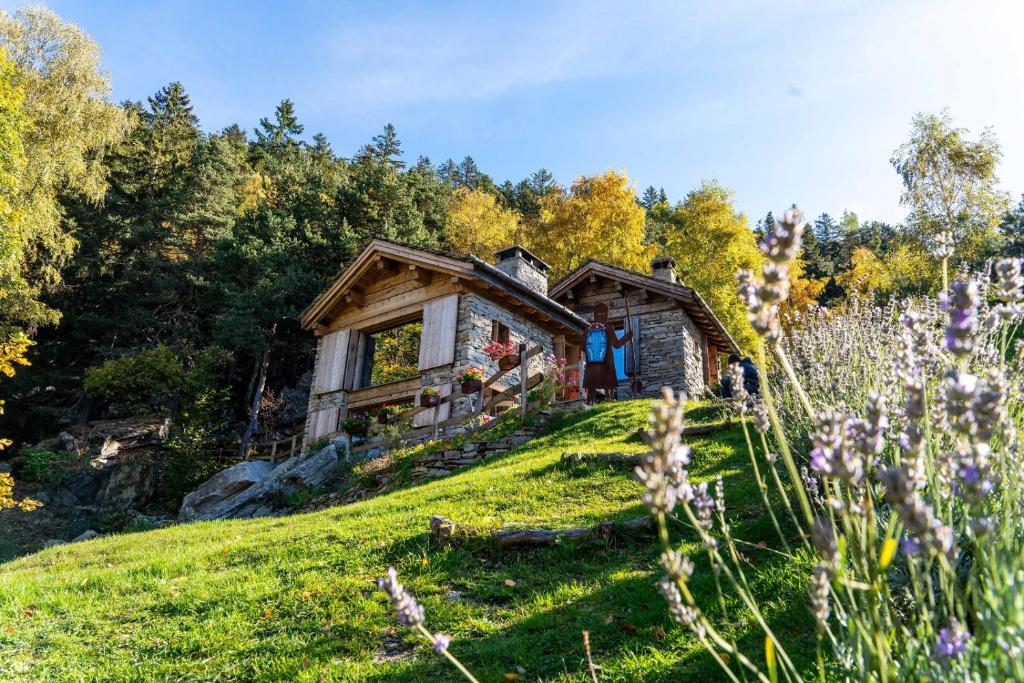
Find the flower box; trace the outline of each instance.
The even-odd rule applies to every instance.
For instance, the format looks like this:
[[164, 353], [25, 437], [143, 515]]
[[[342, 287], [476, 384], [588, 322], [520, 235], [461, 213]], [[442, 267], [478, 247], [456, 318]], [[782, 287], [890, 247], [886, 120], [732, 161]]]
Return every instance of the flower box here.
[[481, 380], [475, 379], [466, 379], [461, 381], [461, 390], [464, 395], [475, 394], [482, 390], [483, 384]]

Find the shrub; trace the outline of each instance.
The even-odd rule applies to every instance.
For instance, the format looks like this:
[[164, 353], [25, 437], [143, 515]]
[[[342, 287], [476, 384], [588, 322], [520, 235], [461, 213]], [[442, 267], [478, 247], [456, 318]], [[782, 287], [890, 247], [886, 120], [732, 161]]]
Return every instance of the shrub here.
[[58, 465], [63, 462], [74, 460], [74, 455], [66, 452], [57, 453], [46, 450], [30, 450], [25, 455], [24, 473], [29, 480], [48, 487], [55, 487], [60, 484], [66, 472]]
[[169, 411], [173, 409], [175, 400], [185, 380], [185, 371], [177, 355], [168, 347], [163, 344], [86, 369], [83, 384], [86, 392], [103, 400], [115, 414], [127, 415], [153, 411]]

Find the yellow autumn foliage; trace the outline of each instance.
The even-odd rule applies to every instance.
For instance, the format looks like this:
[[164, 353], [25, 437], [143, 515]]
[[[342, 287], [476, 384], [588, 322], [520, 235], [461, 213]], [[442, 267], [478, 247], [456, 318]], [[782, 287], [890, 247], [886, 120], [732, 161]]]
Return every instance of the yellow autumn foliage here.
[[645, 211], [636, 201], [636, 194], [625, 174], [610, 170], [600, 175], [579, 177], [573, 184], [568, 194], [550, 193], [541, 199], [539, 224], [522, 237], [525, 245], [551, 266], [550, 278], [555, 281], [592, 258], [645, 273], [655, 248], [644, 243]]
[[461, 187], [455, 190], [452, 204], [448, 212], [446, 231], [446, 239], [450, 247], [456, 252], [473, 254], [485, 260], [492, 261], [494, 253], [502, 248], [510, 246], [517, 240], [521, 219], [519, 213], [513, 209], [506, 209], [497, 204], [495, 195], [481, 190]]
[[756, 336], [747, 318], [746, 307], [740, 299], [736, 282], [736, 272], [742, 269], [760, 272], [764, 259], [757, 247], [755, 236], [748, 225], [746, 216], [736, 211], [733, 205], [733, 193], [715, 182], [705, 182], [667, 215], [666, 250], [676, 261], [682, 282], [697, 291], [705, 300], [739, 346], [744, 349], [754, 349]]
[[[25, 335], [19, 333], [0, 344], [0, 374], [6, 377], [12, 377], [15, 373], [17, 366], [26, 366], [30, 364], [26, 357], [27, 352], [32, 343]], [[40, 506], [40, 502], [27, 498], [16, 500], [13, 494], [15, 479], [8, 473], [0, 473], [0, 510], [18, 507], [25, 511], [32, 511]], [[12, 443], [9, 439], [0, 439], [0, 451]], [[3, 411], [3, 401], [0, 401], [0, 415]]]

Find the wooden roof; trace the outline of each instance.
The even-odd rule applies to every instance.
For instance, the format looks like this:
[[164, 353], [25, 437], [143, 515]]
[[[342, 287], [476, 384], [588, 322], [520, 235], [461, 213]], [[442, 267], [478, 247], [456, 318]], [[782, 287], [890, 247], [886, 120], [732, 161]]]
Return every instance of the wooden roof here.
[[596, 260], [589, 260], [561, 280], [549, 289], [548, 297], [557, 300], [563, 299], [570, 290], [587, 281], [591, 275], [621, 282], [626, 285], [663, 295], [679, 302], [698, 328], [720, 350], [739, 353], [739, 348], [709, 306], [695, 290], [682, 284], [676, 284]]
[[302, 314], [300, 322], [304, 329], [313, 329], [327, 317], [334, 307], [346, 299], [357, 295], [354, 291], [355, 286], [383, 259], [420, 267], [426, 270], [443, 273], [500, 298], [514, 308], [527, 308], [522, 314], [543, 326], [558, 328], [559, 332], [582, 333], [589, 324], [573, 312], [550, 298], [531, 289], [522, 282], [475, 256], [458, 254], [412, 246], [380, 239], [372, 239], [356, 257], [310, 305]]

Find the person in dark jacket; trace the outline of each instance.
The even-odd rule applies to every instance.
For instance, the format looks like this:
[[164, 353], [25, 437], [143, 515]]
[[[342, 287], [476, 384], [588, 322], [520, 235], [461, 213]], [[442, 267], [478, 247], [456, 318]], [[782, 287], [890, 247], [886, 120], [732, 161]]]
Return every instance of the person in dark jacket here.
[[743, 380], [744, 390], [750, 395], [755, 396], [759, 396], [760, 392], [760, 381], [757, 368], [750, 357], [744, 357], [741, 362], [741, 366], [743, 370]]
[[728, 357], [727, 369], [720, 381], [721, 391], [722, 398], [729, 399], [733, 397], [732, 377], [728, 369], [732, 367], [733, 365], [741, 362], [741, 358], [738, 354], [732, 353]]

